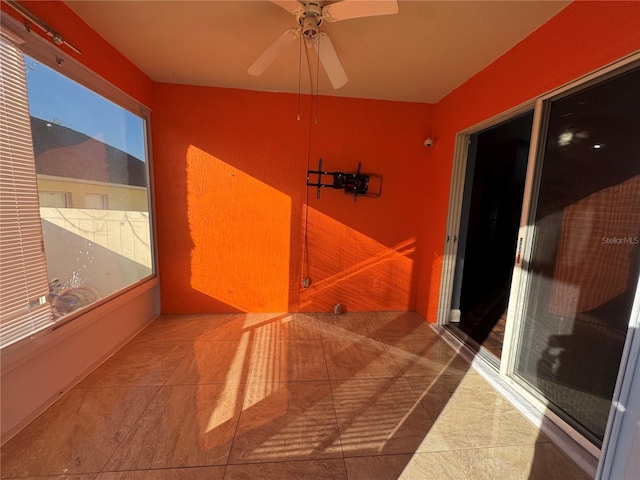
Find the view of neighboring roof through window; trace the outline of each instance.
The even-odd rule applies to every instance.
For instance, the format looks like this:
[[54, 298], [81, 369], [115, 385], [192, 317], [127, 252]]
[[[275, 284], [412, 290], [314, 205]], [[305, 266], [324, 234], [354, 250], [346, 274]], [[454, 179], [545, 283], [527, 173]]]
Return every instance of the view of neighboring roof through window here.
[[[55, 315], [60, 317], [117, 292], [151, 275], [153, 271], [145, 133], [145, 119], [129, 111], [25, 54], [25, 63], [31, 132], [38, 187], [47, 272], [50, 283], [50, 301]], [[70, 306], [62, 298], [72, 301]]]
[[144, 122], [142, 118], [128, 111], [41, 63], [26, 55], [25, 59], [29, 99], [30, 115], [52, 125], [61, 125], [88, 136], [127, 153], [140, 160], [145, 161]]

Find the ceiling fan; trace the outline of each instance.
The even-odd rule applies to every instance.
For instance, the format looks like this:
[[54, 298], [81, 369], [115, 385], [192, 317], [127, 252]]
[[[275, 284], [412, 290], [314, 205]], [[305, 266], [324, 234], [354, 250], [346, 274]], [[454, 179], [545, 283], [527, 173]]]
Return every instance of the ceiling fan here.
[[286, 47], [302, 35], [308, 47], [314, 47], [334, 89], [342, 87], [347, 82], [348, 77], [332, 44], [327, 34], [319, 30], [323, 21], [333, 22], [355, 18], [394, 14], [398, 12], [397, 0], [340, 0], [335, 2], [323, 1], [269, 0], [295, 16], [299, 26], [285, 31], [262, 53], [248, 69], [248, 73], [255, 76], [261, 75]]

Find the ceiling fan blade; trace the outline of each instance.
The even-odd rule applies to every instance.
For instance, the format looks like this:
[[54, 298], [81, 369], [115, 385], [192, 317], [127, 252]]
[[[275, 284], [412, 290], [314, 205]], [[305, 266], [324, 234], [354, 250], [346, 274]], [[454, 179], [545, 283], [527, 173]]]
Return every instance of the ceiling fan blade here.
[[303, 5], [296, 0], [269, 0], [273, 3], [277, 5], [295, 15], [303, 11]]
[[330, 22], [339, 21], [354, 18], [394, 14], [398, 13], [398, 5], [397, 0], [344, 0], [325, 6], [322, 10], [323, 18]]
[[260, 76], [266, 69], [277, 57], [285, 47], [292, 43], [299, 36], [299, 29], [289, 29], [284, 32], [263, 52], [247, 70], [249, 74], [256, 76]]
[[326, 34], [321, 32], [316, 37], [315, 47], [318, 53], [321, 62], [329, 78], [334, 89], [338, 89], [347, 83], [348, 79], [347, 75], [333, 46], [329, 38]]

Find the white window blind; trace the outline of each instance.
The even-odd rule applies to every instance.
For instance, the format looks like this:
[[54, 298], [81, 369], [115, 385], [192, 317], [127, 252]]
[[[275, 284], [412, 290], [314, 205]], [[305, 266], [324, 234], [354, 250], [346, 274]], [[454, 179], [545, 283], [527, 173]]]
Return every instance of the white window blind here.
[[20, 49], [4, 37], [0, 37], [0, 277], [0, 349], [36, 332], [53, 323], [54, 318], [47, 300], [48, 286], [46, 263], [43, 249], [42, 232], [34, 157], [31, 133], [24, 59]]

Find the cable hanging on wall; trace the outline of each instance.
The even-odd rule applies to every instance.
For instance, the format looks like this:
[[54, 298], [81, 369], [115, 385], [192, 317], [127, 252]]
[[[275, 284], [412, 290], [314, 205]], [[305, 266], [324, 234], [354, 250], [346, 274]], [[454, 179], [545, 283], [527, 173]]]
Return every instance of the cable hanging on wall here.
[[[309, 217], [309, 194], [307, 189], [305, 193], [305, 211], [303, 241], [302, 264], [302, 269], [301, 284], [303, 288], [308, 288], [311, 283], [309, 272], [308, 243]], [[305, 56], [309, 78], [311, 97], [313, 97], [313, 78], [309, 56], [302, 39], [300, 37], [299, 72], [299, 77], [298, 81], [299, 85], [298, 102], [298, 122], [300, 119], [301, 86], [301, 71], [302, 49], [304, 48], [305, 52]], [[311, 98], [310, 108], [308, 120], [308, 133], [306, 159], [308, 170], [311, 154], [312, 125], [313, 105], [313, 98]], [[317, 124], [317, 104], [316, 106], [315, 124]]]
[[[305, 48], [305, 57], [309, 75], [311, 98], [309, 116], [307, 151], [307, 173], [306, 182], [307, 186], [317, 188], [316, 196], [319, 200], [322, 188], [342, 189], [347, 194], [353, 195], [355, 202], [359, 196], [372, 197], [380, 197], [382, 189], [382, 176], [378, 174], [366, 173], [361, 173], [362, 164], [358, 163], [357, 172], [350, 172], [326, 171], [322, 170], [322, 159], [319, 159], [318, 170], [312, 170], [310, 166], [312, 130], [312, 117], [313, 123], [318, 124], [319, 86], [320, 56], [320, 47], [318, 43], [316, 60], [315, 93], [311, 64], [308, 52]], [[309, 189], [307, 188], [305, 195], [304, 223], [301, 284], [303, 288], [308, 288], [311, 283], [309, 272], [308, 245], [309, 217]], [[301, 115], [301, 78], [303, 41], [300, 37], [298, 79], [298, 111], [297, 120], [300, 121]], [[311, 178], [315, 175], [315, 179]]]

